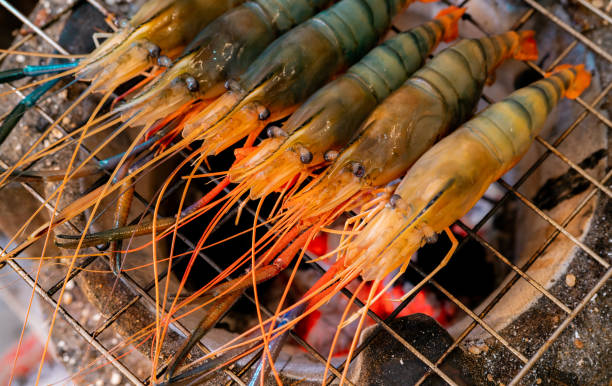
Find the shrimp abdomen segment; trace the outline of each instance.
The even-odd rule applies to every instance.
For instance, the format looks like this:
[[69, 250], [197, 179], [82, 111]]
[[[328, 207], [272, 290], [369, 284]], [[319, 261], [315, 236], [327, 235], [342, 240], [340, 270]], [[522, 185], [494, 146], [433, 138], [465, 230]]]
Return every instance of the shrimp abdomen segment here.
[[356, 77], [362, 85], [370, 90], [379, 103], [406, 80], [406, 75], [412, 73], [422, 66], [432, 48], [436, 46], [442, 37], [443, 31], [442, 25], [437, 19], [407, 32], [398, 35], [386, 41], [366, 55], [362, 60], [351, 67], [346, 75]]
[[332, 0], [256, 0], [251, 4], [261, 7], [270, 23], [274, 25], [279, 32], [284, 32], [294, 27], [298, 23], [311, 17], [316, 10], [321, 9]]
[[577, 71], [572, 68], [560, 72], [550, 77], [539, 81], [527, 87], [518, 90], [500, 102], [487, 109], [465, 125], [472, 133], [478, 141], [484, 145], [501, 166], [497, 178], [514, 166], [527, 150], [535, 137], [544, 124], [548, 115], [572, 84], [577, 75]]

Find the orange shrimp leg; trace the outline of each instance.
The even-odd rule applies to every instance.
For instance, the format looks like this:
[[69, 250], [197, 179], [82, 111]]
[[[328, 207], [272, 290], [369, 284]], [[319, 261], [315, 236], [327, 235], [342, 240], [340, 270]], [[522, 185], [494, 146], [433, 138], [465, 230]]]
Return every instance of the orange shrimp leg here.
[[[306, 299], [316, 293], [308, 302], [305, 302], [279, 317], [277, 321], [277, 326], [280, 327], [289, 323], [297, 318], [320, 301], [331, 293], [338, 291], [339, 287], [328, 287], [334, 280], [337, 273], [344, 267], [344, 263], [343, 259], [339, 259], [334, 264], [304, 295], [302, 299]], [[269, 344], [269, 350], [272, 362], [276, 360], [292, 328], [289, 328], [271, 340]], [[265, 378], [271, 369], [268, 361], [261, 359], [248, 385], [256, 385], [261, 378]]]
[[458, 242], [456, 238], [450, 229], [451, 228], [447, 228], [444, 230], [451, 242], [451, 247], [443, 259], [437, 267], [422, 280], [416, 285], [408, 292], [401, 297], [400, 302], [402, 302], [410, 297], [437, 274], [440, 270], [446, 266], [454, 254], [458, 246]]
[[[85, 236], [82, 246], [93, 246], [103, 244], [110, 242], [148, 234], [152, 233], [154, 228], [153, 222], [151, 221], [139, 225], [118, 227], [112, 229], [90, 234]], [[213, 189], [204, 196], [181, 212], [179, 218], [184, 218], [202, 209], [213, 201], [230, 183], [230, 177], [227, 176]], [[58, 235], [56, 238], [56, 245], [62, 248], [70, 249], [77, 247], [80, 236], [68, 235]], [[173, 226], [177, 220], [173, 218], [158, 219], [155, 229], [156, 233], [164, 231]], [[105, 167], [109, 164], [115, 165], [124, 155], [123, 153], [100, 162], [100, 167]], [[247, 140], [244, 146], [247, 148], [251, 146], [257, 137], [251, 136]], [[153, 139], [153, 137], [134, 149], [133, 153], [145, 144], [150, 144]], [[163, 136], [158, 132], [155, 136], [155, 142]], [[27, 174], [21, 177], [36, 177], [32, 174]], [[70, 240], [72, 241], [62, 241], [59, 239]], [[56, 175], [63, 178], [63, 174]], [[241, 157], [237, 157], [238, 162]]]
[[[175, 371], [178, 366], [194, 346], [209, 329], [213, 327], [216, 323], [227, 311], [234, 303], [244, 290], [250, 287], [254, 283], [248, 279], [252, 277], [253, 273], [246, 273], [245, 275], [230, 281], [223, 283], [212, 289], [208, 295], [212, 298], [219, 298], [206, 306], [207, 314], [200, 322], [198, 326], [176, 355], [168, 367], [166, 379], [172, 379]], [[294, 228], [281, 238], [271, 250], [272, 254], [268, 254], [259, 259], [262, 264], [274, 257], [275, 251], [281, 250], [291, 243], [272, 263], [262, 267], [256, 268], [254, 275], [257, 284], [268, 280], [276, 276], [286, 268], [290, 264], [294, 257], [304, 246], [310, 238], [312, 232], [304, 231], [292, 244], [291, 242], [301, 230]]]
[[[88, 247], [103, 244], [114, 241], [122, 240], [138, 236], [147, 235], [152, 233], [154, 229], [156, 233], [163, 232], [176, 225], [176, 218], [169, 217], [158, 219], [154, 228], [153, 221], [135, 225], [124, 226], [89, 234], [84, 237], [81, 247]], [[212, 190], [196, 202], [181, 212], [180, 218], [186, 217], [202, 208], [208, 204], [224, 189], [229, 185], [229, 179], [226, 178]], [[60, 234], [56, 236], [56, 245], [61, 248], [70, 249], [76, 248], [82, 235], [72, 235]]]

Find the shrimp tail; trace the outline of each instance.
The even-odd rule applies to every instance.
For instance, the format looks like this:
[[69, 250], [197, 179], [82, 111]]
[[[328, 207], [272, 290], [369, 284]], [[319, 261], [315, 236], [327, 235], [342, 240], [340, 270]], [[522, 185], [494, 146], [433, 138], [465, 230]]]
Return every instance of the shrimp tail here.
[[514, 59], [524, 61], [533, 61], [538, 59], [538, 51], [536, 41], [534, 37], [536, 33], [532, 30], [518, 31], [519, 37], [518, 47], [514, 50], [513, 57]]
[[79, 63], [78, 61], [65, 63], [35, 66], [27, 66], [20, 68], [15, 68], [3, 71], [0, 72], [0, 84], [15, 81], [27, 77], [35, 77], [43, 75], [63, 72], [77, 67]]
[[449, 6], [441, 11], [436, 15], [435, 19], [442, 23], [444, 27], [444, 35], [442, 39], [445, 42], [450, 42], [454, 40], [458, 37], [458, 23], [461, 18], [467, 9], [454, 6]]
[[546, 74], [547, 78], [551, 76], [564, 70], [572, 68], [576, 74], [574, 80], [571, 84], [566, 90], [564, 96], [569, 99], [574, 99], [581, 95], [584, 90], [590, 85], [592, 76], [591, 73], [586, 70], [584, 64], [573, 66], [575, 65], [564, 64], [556, 67], [550, 72]]

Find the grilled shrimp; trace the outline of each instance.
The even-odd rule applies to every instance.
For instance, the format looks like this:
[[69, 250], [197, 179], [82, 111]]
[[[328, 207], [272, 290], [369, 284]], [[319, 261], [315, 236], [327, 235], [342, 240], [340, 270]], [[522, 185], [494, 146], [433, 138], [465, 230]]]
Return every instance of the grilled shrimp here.
[[[147, 1], [129, 21], [121, 21], [119, 30], [114, 33], [89, 55], [87, 60], [92, 62], [103, 57], [110, 52], [126, 39], [139, 26], [149, 20], [176, 0], [165, 0], [161, 1]], [[68, 57], [62, 59], [60, 54], [60, 58], [54, 58], [49, 65], [31, 66], [11, 69], [0, 72], [0, 83], [5, 83], [28, 77], [34, 77], [42, 75], [62, 72], [66, 71], [66, 75], [72, 73], [79, 64], [79, 60], [72, 60]], [[33, 106], [48, 92], [60, 82], [61, 77], [57, 77], [40, 85], [18, 104], [14, 108], [3, 121], [0, 127], [0, 144], [5, 140], [27, 110]]]
[[217, 154], [246, 136], [262, 129], [266, 122], [284, 117], [341, 69], [355, 62], [373, 47], [389, 26], [392, 18], [402, 8], [414, 0], [343, 0], [335, 5], [280, 37], [264, 51], [238, 80], [228, 81], [227, 86], [229, 91], [186, 123], [182, 136], [192, 139], [201, 139], [205, 141], [200, 150], [203, 156]]
[[301, 216], [317, 217], [370, 188], [382, 186], [401, 176], [421, 155], [437, 141], [470, 117], [476, 107], [486, 81], [500, 64], [507, 59], [531, 60], [538, 58], [532, 31], [515, 32], [511, 31], [500, 35], [478, 39], [467, 39], [459, 42], [435, 56], [431, 61], [409, 78], [403, 86], [387, 98], [364, 122], [352, 142], [323, 174], [314, 180], [301, 192], [287, 201], [287, 207], [299, 212]]
[[[131, 32], [127, 38], [109, 51], [104, 50], [102, 58], [96, 55], [86, 59], [79, 65], [84, 67], [77, 72], [77, 78], [85, 80], [95, 80], [101, 84], [101, 90], [111, 89], [137, 75], [155, 63], [151, 59], [157, 59], [161, 53], [168, 55], [176, 55], [207, 25], [228, 10], [241, 3], [243, 0], [227, 0], [223, 1], [205, 0], [176, 0], [163, 10], [157, 13], [154, 17]], [[109, 85], [105, 84], [112, 81]]]
[[358, 269], [365, 280], [372, 280], [380, 278], [397, 268], [406, 266], [410, 257], [424, 242], [429, 235], [441, 232], [466, 213], [481, 197], [491, 183], [498, 179], [515, 165], [527, 151], [552, 110], [562, 97], [575, 98], [590, 84], [590, 75], [582, 65], [576, 66], [562, 66], [546, 78], [513, 93], [498, 103], [493, 104], [429, 150], [416, 162], [399, 184], [387, 206], [373, 218], [350, 244], [345, 253], [346, 266]]
[[239, 183], [248, 179], [251, 199], [260, 198], [283, 187], [299, 174], [331, 160], [347, 144], [359, 126], [379, 103], [406, 81], [407, 77], [423, 65], [429, 53], [434, 50], [440, 41], [453, 41], [457, 35], [457, 23], [464, 11], [456, 7], [450, 7], [440, 12], [434, 20], [389, 39], [374, 49], [344, 74], [315, 93], [291, 116], [283, 128], [273, 127], [268, 130], [270, 137], [248, 152], [245, 158], [235, 164], [229, 171], [230, 181]]
[[204, 0], [164, 0], [162, 1], [148, 1], [134, 16], [131, 21], [122, 23], [121, 28], [89, 55], [75, 62], [62, 65], [46, 66], [30, 66], [23, 69], [12, 69], [0, 73], [0, 80], [8, 81], [27, 76], [34, 76], [50, 73], [56, 73], [75, 67], [55, 77], [73, 74], [80, 80], [97, 80], [98, 84], [96, 90], [101, 91], [112, 90], [118, 85], [134, 77], [153, 65], [161, 53], [176, 56], [197, 34], [204, 27], [226, 11], [243, 2], [243, 0], [226, 0], [222, 1]]
[[[119, 109], [127, 117], [132, 116], [137, 110], [144, 108], [147, 114], [143, 117], [145, 125], [167, 116], [186, 104], [197, 99], [211, 100], [225, 91], [223, 85], [229, 79], [239, 76], [276, 37], [304, 21], [329, 4], [333, 0], [284, 0], [276, 2], [268, 0], [254, 0], [246, 3], [224, 14], [200, 32], [185, 50], [186, 54], [182, 57], [152, 85]], [[141, 122], [133, 122], [137, 125]]]

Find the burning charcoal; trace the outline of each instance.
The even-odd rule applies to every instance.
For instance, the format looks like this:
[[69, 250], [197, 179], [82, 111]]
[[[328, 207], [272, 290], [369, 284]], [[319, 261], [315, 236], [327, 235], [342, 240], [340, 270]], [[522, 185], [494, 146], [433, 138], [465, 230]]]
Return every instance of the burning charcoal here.
[[[368, 339], [374, 334], [375, 336], [358, 358], [359, 375], [355, 384], [362, 385], [413, 385], [424, 375], [428, 367], [415, 356], [400, 342], [381, 328], [376, 327], [364, 333], [362, 340]], [[433, 363], [438, 359], [453, 342], [451, 336], [432, 318], [423, 314], [415, 314], [396, 319], [390, 323], [390, 327]], [[468, 372], [473, 365], [471, 359], [457, 347], [444, 361], [440, 367], [443, 372], [449, 376], [458, 384], [471, 385], [476, 383]], [[428, 385], [446, 385], [444, 381], [433, 373], [427, 378], [423, 384]]]

